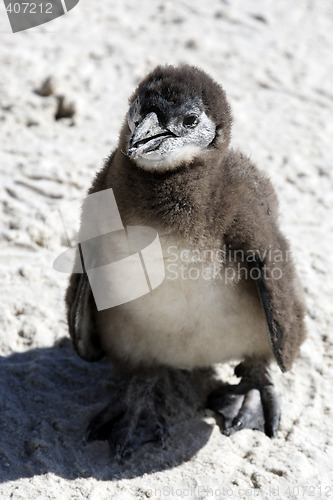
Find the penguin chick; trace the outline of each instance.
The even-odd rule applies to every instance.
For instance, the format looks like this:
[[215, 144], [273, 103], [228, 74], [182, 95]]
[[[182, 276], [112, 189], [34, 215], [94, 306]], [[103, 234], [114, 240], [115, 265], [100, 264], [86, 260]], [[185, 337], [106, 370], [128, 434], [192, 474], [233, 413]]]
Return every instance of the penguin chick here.
[[[130, 99], [130, 107], [122, 128], [118, 146], [94, 180], [89, 194], [112, 187], [124, 226], [137, 225], [150, 226], [158, 231], [162, 247], [166, 273], [164, 282], [149, 294], [116, 307], [97, 312], [87, 275], [72, 274], [66, 297], [69, 328], [74, 348], [82, 358], [93, 361], [106, 355], [128, 378], [128, 386], [122, 398], [112, 402], [91, 422], [87, 433], [88, 439], [107, 439], [119, 459], [147, 441], [162, 441], [168, 435], [156, 394], [159, 372], [166, 368], [193, 369], [236, 360], [240, 362], [234, 373], [242, 379], [238, 385], [225, 385], [208, 396], [207, 405], [224, 417], [223, 433], [230, 434], [243, 428], [259, 429], [272, 438], [277, 434], [280, 415], [279, 405], [269, 371], [270, 364], [275, 360], [283, 372], [289, 370], [305, 337], [304, 317], [305, 307], [301, 289], [287, 243], [278, 226], [278, 202], [270, 181], [245, 156], [229, 147], [232, 119], [225, 92], [209, 75], [195, 67], [184, 66], [159, 66], [142, 81]], [[86, 215], [83, 207], [82, 224]]]

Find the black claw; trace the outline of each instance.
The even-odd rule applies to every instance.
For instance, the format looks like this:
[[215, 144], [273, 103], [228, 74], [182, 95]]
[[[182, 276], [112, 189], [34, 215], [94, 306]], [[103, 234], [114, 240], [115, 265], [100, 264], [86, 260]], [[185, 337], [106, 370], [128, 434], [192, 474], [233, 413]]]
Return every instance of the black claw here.
[[239, 376], [244, 377], [238, 385], [229, 385], [223, 386], [214, 391], [209, 396], [207, 400], [207, 407], [218, 413], [222, 418], [222, 432], [226, 435], [230, 435], [242, 429], [246, 428], [260, 430], [270, 437], [276, 437], [278, 431], [280, 416], [280, 409], [276, 394], [272, 383], [266, 370], [261, 370], [259, 366], [252, 369], [246, 369], [246, 365], [242, 364], [236, 368], [235, 373]]
[[280, 407], [275, 390], [273, 385], [270, 384], [263, 387], [261, 392], [261, 396], [263, 408], [265, 419], [265, 432], [267, 436], [273, 438], [277, 437], [281, 411], [280, 412]]
[[236, 417], [233, 422], [232, 425], [232, 429], [236, 432], [244, 428], [244, 421], [241, 419], [237, 417]]
[[277, 431], [269, 424], [265, 424], [265, 433], [269, 438], [273, 438], [277, 437]]
[[268, 437], [272, 438], [276, 438], [278, 434], [278, 430], [279, 426], [280, 415], [277, 416], [276, 415], [273, 422], [266, 422], [265, 425], [265, 433]]

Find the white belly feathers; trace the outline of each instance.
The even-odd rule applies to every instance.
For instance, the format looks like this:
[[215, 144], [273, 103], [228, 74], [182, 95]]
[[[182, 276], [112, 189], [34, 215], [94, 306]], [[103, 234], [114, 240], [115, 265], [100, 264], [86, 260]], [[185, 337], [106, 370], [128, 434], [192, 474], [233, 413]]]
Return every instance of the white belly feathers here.
[[207, 366], [216, 363], [242, 359], [249, 357], [268, 359], [272, 354], [266, 321], [255, 283], [251, 279], [232, 282], [226, 279], [225, 270], [217, 272], [212, 262], [195, 264], [186, 255], [178, 241], [171, 252], [164, 249], [166, 276], [164, 282], [157, 288], [145, 296], [122, 305], [97, 313], [102, 346], [112, 359], [115, 355], [125, 362], [135, 363], [161, 364], [177, 368], [188, 369]]

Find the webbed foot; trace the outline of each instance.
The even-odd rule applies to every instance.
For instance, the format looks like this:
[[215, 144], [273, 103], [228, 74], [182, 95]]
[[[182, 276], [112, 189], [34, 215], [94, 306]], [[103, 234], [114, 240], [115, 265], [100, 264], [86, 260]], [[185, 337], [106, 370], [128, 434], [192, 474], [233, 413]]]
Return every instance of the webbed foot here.
[[164, 441], [168, 435], [168, 429], [162, 416], [158, 414], [159, 399], [157, 391], [155, 389], [156, 380], [140, 379], [134, 376], [130, 381], [122, 398], [115, 396], [111, 403], [93, 418], [86, 431], [86, 441], [90, 442], [94, 440], [107, 440], [114, 455], [117, 461], [121, 462], [125, 459], [130, 457], [132, 453], [145, 443], [154, 442], [163, 445]]
[[242, 363], [235, 368], [235, 374], [243, 380], [237, 385], [226, 385], [218, 388], [209, 395], [207, 401], [207, 407], [220, 414], [223, 418], [222, 427], [223, 434], [230, 435], [244, 428], [256, 429], [261, 431], [270, 437], [276, 437], [278, 431], [280, 416], [280, 408], [273, 384], [267, 368], [260, 365], [248, 366]]

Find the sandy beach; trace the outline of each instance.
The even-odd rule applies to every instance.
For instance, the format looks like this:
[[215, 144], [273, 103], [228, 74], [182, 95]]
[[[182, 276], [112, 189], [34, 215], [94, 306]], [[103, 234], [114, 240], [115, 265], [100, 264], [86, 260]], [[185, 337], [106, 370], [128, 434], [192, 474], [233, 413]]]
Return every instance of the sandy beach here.
[[[72, 11], [47, 24], [14, 34], [0, 23], [0, 301], [0, 499], [87, 499], [92, 500], [249, 498], [270, 499], [333, 498], [333, 413], [332, 393], [333, 371], [332, 309], [333, 289], [333, 159], [332, 148], [333, 126], [333, 8], [328, 0], [292, 2], [213, 0], [208, 3], [186, 0], [158, 2], [126, 0], [119, 2], [82, 0]], [[116, 145], [131, 93], [146, 73], [160, 63], [196, 65], [211, 74], [226, 90], [233, 114], [232, 146], [245, 152], [272, 180], [280, 201], [280, 224], [290, 243], [306, 296], [308, 337], [292, 370], [283, 375], [275, 365], [272, 370], [283, 413], [277, 439], [271, 440], [259, 431], [244, 430], [230, 437], [223, 436], [211, 411], [203, 409], [206, 395], [221, 380], [235, 384], [234, 364], [216, 367], [215, 373], [171, 373], [166, 377], [168, 421], [171, 435], [162, 449], [150, 444], [144, 446], [122, 465], [113, 460], [107, 442], [84, 443], [83, 434], [90, 419], [108, 403], [108, 394], [120, 386], [107, 361], [88, 363], [79, 358], [71, 348], [65, 316], [64, 297], [69, 274], [54, 271], [50, 255], [64, 246], [59, 228], [54, 226], [49, 248], [45, 239], [45, 221], [61, 204], [84, 196], [94, 175]], [[71, 116], [55, 120], [61, 95], [69, 106]], [[41, 96], [41, 85], [50, 77], [50, 95]]]

